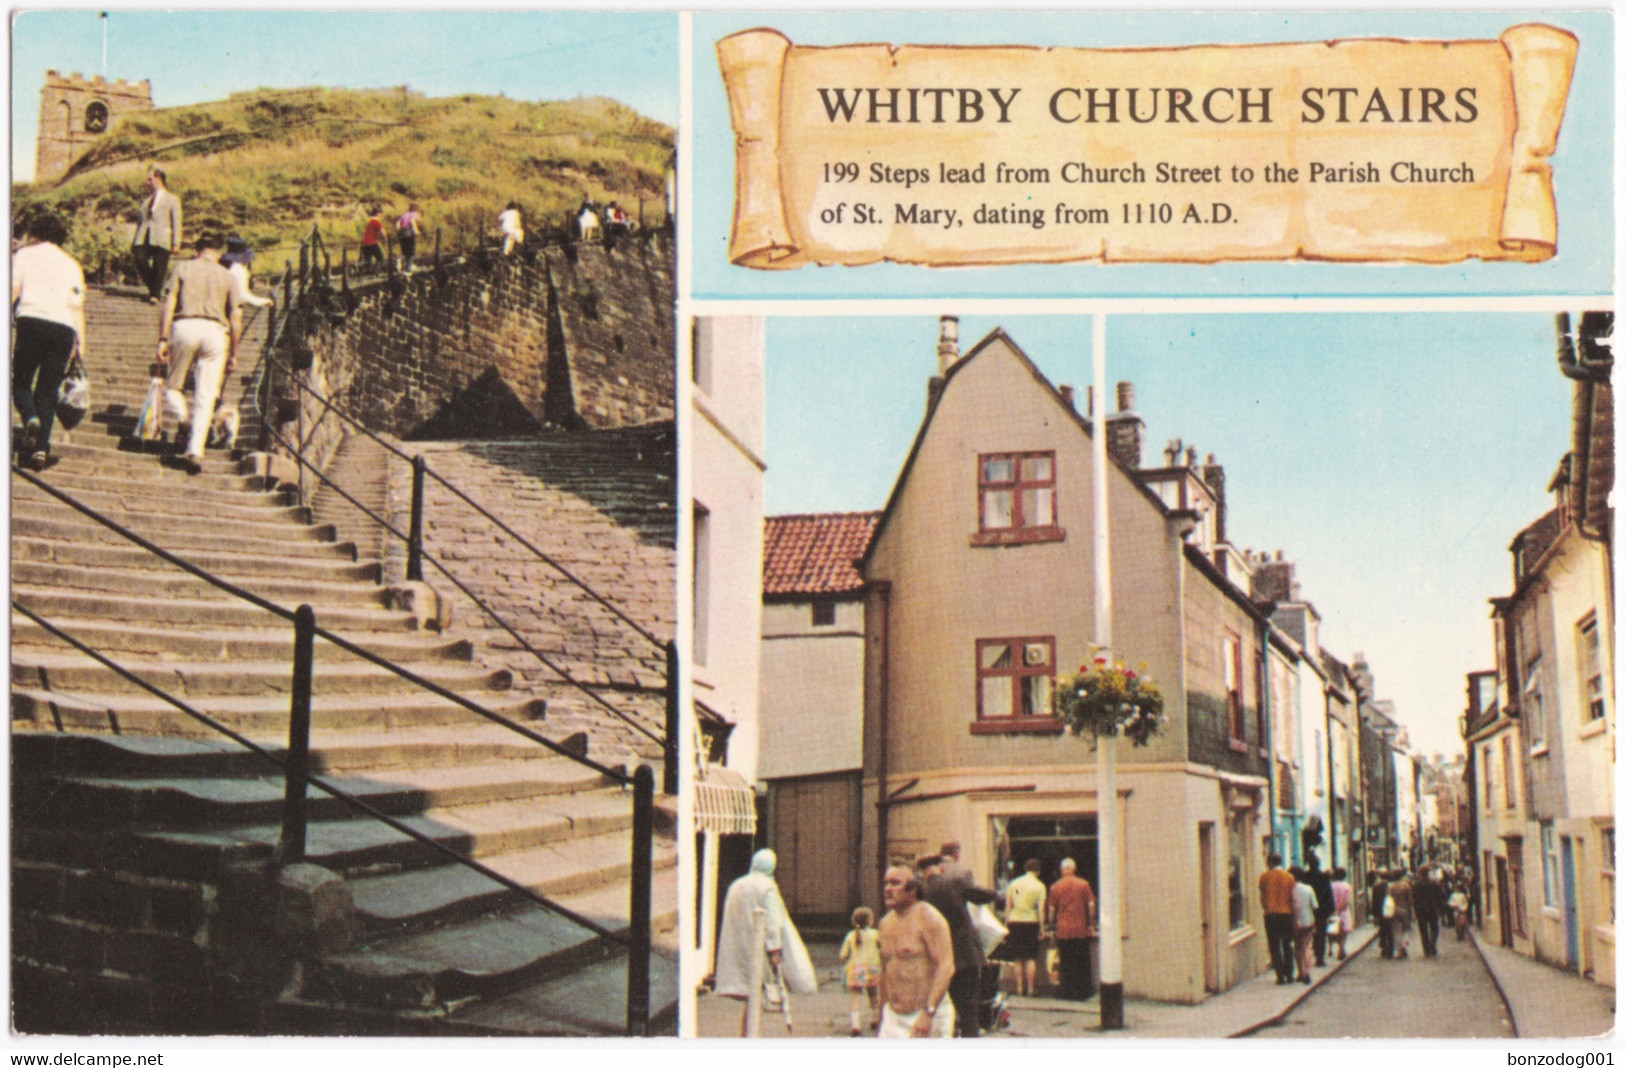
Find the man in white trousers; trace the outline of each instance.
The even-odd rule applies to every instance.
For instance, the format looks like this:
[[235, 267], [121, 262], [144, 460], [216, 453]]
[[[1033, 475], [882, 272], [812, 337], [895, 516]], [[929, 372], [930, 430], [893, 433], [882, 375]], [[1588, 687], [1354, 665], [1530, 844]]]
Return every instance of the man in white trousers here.
[[168, 372], [165, 405], [169, 417], [178, 423], [186, 418], [184, 387], [189, 369], [195, 378], [190, 425], [182, 463], [191, 474], [201, 473], [203, 452], [224, 378], [235, 369], [237, 347], [242, 331], [241, 309], [230, 272], [220, 262], [224, 244], [218, 235], [205, 233], [196, 240], [196, 258], [177, 263], [170, 272], [161, 307], [157, 363]]

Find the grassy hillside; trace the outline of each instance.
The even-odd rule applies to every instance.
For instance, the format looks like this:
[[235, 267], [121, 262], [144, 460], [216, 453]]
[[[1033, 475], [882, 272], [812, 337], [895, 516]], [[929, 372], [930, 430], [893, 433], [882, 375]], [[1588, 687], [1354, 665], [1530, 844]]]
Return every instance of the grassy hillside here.
[[446, 243], [494, 228], [495, 215], [512, 199], [521, 203], [529, 229], [560, 225], [586, 195], [600, 202], [616, 200], [636, 218], [641, 200], [647, 225], [664, 218], [665, 175], [675, 146], [673, 130], [604, 97], [537, 103], [485, 96], [430, 98], [405, 90], [261, 90], [235, 94], [225, 101], [156, 110], [121, 119], [57, 186], [20, 184], [13, 187], [14, 214], [47, 206], [63, 213], [72, 226], [71, 250], [90, 269], [125, 256], [138, 218], [147, 166], [160, 165], [183, 202], [187, 243], [203, 228], [245, 236], [260, 255], [260, 272], [279, 267], [314, 221], [334, 248], [356, 245], [371, 204], [381, 205], [390, 220], [415, 199], [424, 213], [426, 230], [442, 227]]

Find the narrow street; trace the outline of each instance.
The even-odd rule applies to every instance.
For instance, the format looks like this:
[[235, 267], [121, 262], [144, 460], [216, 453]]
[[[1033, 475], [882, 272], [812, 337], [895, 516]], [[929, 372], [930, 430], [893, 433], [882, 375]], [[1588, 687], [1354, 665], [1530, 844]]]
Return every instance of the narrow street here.
[[1413, 932], [1409, 959], [1383, 960], [1375, 942], [1331, 978], [1278, 1023], [1256, 1032], [1256, 1038], [1514, 1038], [1514, 1033], [1504, 1003], [1479, 955], [1470, 942], [1457, 942], [1453, 932], [1442, 932], [1437, 959], [1423, 958], [1419, 939]]

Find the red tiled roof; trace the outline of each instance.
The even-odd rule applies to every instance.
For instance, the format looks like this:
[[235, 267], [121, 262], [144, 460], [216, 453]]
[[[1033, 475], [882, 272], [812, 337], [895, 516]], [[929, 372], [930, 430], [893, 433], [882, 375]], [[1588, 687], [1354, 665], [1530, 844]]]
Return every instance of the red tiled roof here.
[[829, 594], [853, 592], [862, 588], [864, 579], [853, 564], [868, 549], [880, 512], [767, 516], [765, 530], [764, 575], [763, 588], [765, 594]]

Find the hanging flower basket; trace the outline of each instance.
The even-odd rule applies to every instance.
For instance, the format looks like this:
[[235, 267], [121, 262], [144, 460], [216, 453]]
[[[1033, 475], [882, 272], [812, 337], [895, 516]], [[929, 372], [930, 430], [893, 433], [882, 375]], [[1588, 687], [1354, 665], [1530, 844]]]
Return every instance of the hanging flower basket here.
[[1162, 695], [1154, 680], [1144, 673], [1144, 663], [1138, 671], [1128, 668], [1121, 660], [1111, 664], [1105, 656], [1096, 656], [1092, 663], [1080, 665], [1076, 674], [1057, 679], [1056, 709], [1074, 734], [1091, 733], [1098, 737], [1115, 735], [1128, 738], [1137, 746], [1145, 746], [1166, 724]]

